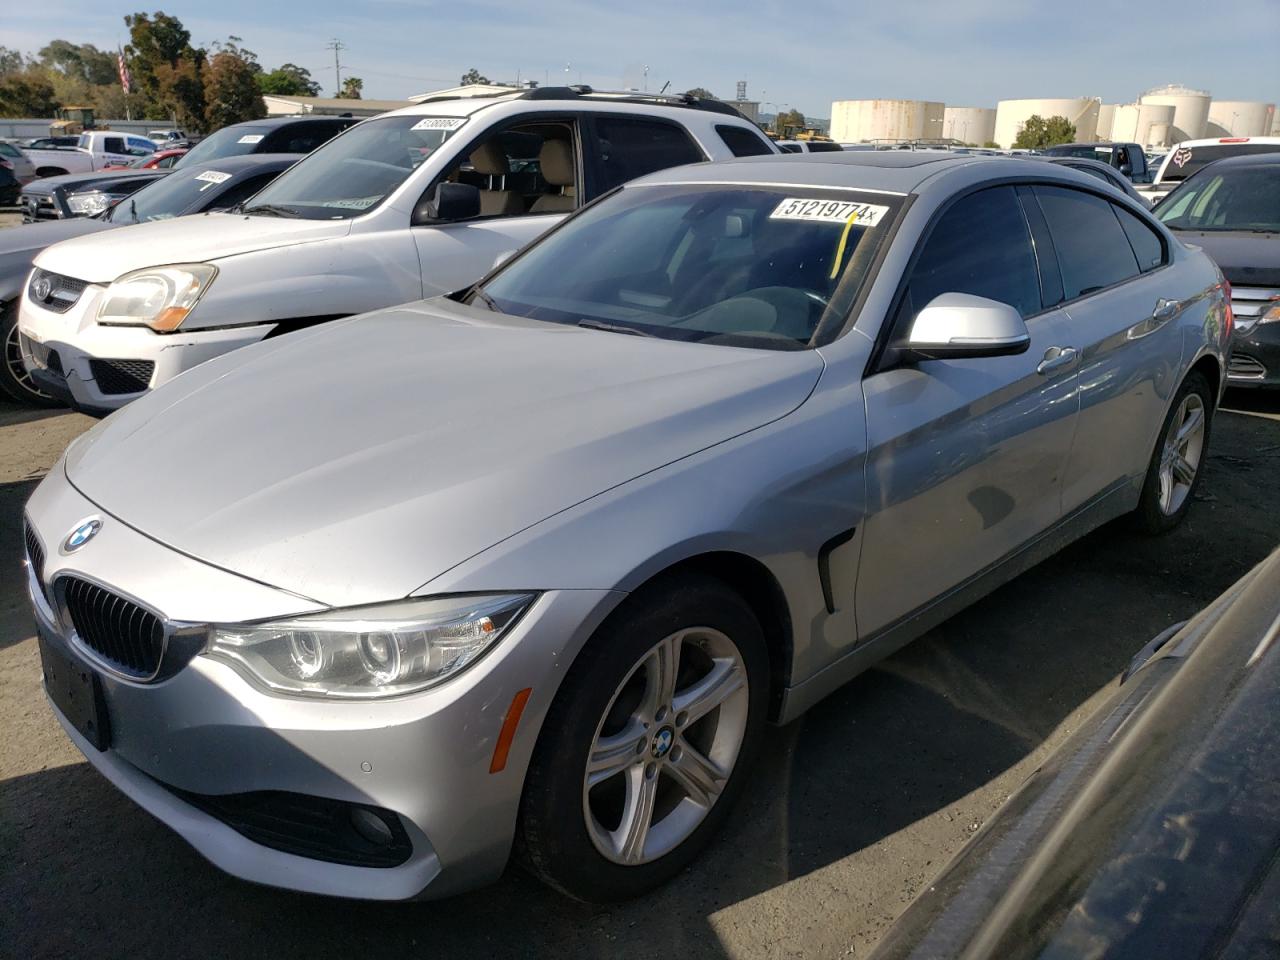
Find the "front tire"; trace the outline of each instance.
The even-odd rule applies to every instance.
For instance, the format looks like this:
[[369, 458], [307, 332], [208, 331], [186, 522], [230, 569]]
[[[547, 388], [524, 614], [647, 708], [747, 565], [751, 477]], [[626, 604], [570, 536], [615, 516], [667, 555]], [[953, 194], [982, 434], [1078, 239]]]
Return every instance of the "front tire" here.
[[1165, 420], [1150, 463], [1138, 506], [1133, 515], [1133, 523], [1141, 533], [1158, 534], [1171, 530], [1183, 521], [1200, 481], [1207, 458], [1214, 406], [1214, 396], [1207, 380], [1201, 373], [1194, 371], [1187, 376], [1175, 397]]
[[592, 638], [570, 670], [547, 715], [530, 766], [522, 802], [518, 843], [526, 864], [545, 882], [571, 897], [596, 904], [640, 896], [667, 881], [691, 862], [725, 819], [743, 786], [763, 729], [769, 693], [768, 657], [762, 630], [745, 601], [725, 583], [707, 576], [683, 576], [657, 582], [629, 597]]
[[19, 345], [17, 308], [15, 302], [0, 309], [0, 342], [3, 346], [3, 356], [0, 365], [0, 395], [19, 403], [30, 406], [50, 408], [62, 406], [57, 400], [40, 390], [31, 379], [23, 364]]

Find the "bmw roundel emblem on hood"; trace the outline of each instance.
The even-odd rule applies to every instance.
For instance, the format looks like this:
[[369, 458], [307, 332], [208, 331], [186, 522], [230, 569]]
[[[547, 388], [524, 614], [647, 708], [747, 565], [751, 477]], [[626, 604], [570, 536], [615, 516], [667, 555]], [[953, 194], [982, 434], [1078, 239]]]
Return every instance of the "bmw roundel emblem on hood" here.
[[102, 526], [102, 520], [96, 516], [85, 519], [72, 530], [63, 541], [62, 547], [63, 553], [72, 553], [84, 546], [99, 532]]

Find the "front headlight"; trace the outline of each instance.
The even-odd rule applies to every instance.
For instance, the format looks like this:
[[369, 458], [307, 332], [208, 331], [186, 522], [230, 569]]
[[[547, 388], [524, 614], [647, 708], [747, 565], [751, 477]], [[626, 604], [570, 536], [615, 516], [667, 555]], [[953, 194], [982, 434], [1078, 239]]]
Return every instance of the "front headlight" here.
[[272, 689], [321, 698], [375, 698], [409, 693], [428, 687], [458, 673], [493, 645], [535, 598], [533, 594], [466, 596], [400, 601], [390, 604], [342, 610], [262, 624], [212, 626], [206, 655], [232, 664]]
[[217, 268], [208, 264], [180, 264], [147, 268], [123, 275], [111, 284], [102, 299], [97, 316], [98, 323], [113, 325], [148, 326], [158, 332], [171, 332], [177, 329], [210, 285], [217, 273]]
[[1258, 321], [1261, 324], [1268, 324], [1280, 322], [1280, 296], [1272, 298], [1264, 309]]
[[73, 213], [82, 216], [95, 216], [101, 213], [113, 205], [112, 199], [106, 194], [94, 191], [68, 196], [67, 205]]

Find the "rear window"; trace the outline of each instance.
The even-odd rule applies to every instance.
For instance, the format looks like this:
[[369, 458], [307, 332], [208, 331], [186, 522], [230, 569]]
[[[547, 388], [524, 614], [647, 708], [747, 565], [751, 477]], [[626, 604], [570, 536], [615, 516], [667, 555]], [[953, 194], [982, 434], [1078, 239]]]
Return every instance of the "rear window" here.
[[820, 189], [750, 185], [691, 187], [665, 184], [628, 188], [590, 208], [498, 273], [476, 297], [505, 313], [550, 322], [670, 339], [776, 349], [798, 349], [809, 343], [825, 317], [843, 320], [900, 205], [899, 198]]
[[724, 143], [735, 157], [741, 157], [763, 155], [768, 155], [773, 153], [767, 140], [761, 135], [742, 127], [727, 125], [716, 125], [716, 131]]
[[1227, 157], [1276, 152], [1280, 152], [1280, 143], [1261, 143], [1239, 142], [1237, 143], [1216, 143], [1197, 146], [1179, 146], [1168, 155], [1159, 176], [1159, 183], [1179, 182], [1188, 178], [1210, 163]]

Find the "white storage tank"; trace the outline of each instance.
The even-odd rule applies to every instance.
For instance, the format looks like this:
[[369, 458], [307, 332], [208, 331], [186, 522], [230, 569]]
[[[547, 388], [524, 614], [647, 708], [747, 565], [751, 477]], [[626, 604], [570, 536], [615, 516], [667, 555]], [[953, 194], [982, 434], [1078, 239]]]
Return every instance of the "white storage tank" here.
[[1114, 115], [1110, 140], [1117, 142], [1134, 142], [1146, 147], [1169, 146], [1169, 131], [1173, 123], [1175, 108], [1171, 105], [1136, 103], [1117, 106]]
[[1046, 120], [1056, 116], [1063, 116], [1075, 126], [1075, 141], [1080, 142], [1089, 142], [1096, 139], [1100, 100], [1096, 98], [1081, 97], [1066, 99], [1029, 99], [1000, 101], [997, 108], [994, 140], [1007, 149], [1011, 147], [1028, 119], [1036, 114]]
[[992, 108], [947, 106], [944, 111], [942, 137], [982, 146], [995, 139], [996, 110]]
[[1174, 108], [1171, 136], [1175, 142], [1184, 140], [1205, 138], [1211, 97], [1208, 92], [1191, 89], [1181, 85], [1173, 84], [1147, 91], [1139, 98], [1142, 105], [1168, 105]]
[[940, 102], [913, 100], [841, 100], [832, 102], [830, 137], [837, 142], [856, 142], [882, 140], [936, 139], [945, 136], [943, 128], [944, 104]]
[[1275, 106], [1270, 103], [1243, 101], [1214, 101], [1210, 103], [1208, 115], [1207, 137], [1252, 137], [1269, 135], [1274, 121]]
[[1114, 139], [1112, 134], [1115, 112], [1119, 105], [1115, 104], [1099, 104], [1097, 126], [1095, 135], [1097, 140], [1106, 141]]

